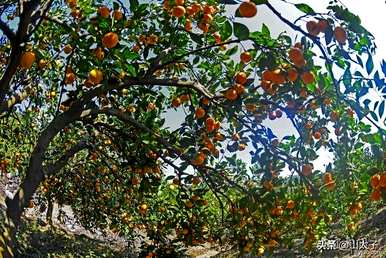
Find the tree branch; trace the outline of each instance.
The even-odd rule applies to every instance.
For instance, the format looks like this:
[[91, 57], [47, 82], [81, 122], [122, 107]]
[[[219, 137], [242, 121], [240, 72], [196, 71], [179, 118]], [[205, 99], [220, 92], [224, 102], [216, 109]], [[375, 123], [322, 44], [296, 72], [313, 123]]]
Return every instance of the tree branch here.
[[67, 163], [67, 162], [79, 152], [84, 149], [88, 148], [89, 146], [86, 140], [82, 140], [71, 148], [59, 159], [54, 163], [50, 165], [48, 165], [43, 169], [46, 176], [49, 176], [54, 174], [60, 171]]

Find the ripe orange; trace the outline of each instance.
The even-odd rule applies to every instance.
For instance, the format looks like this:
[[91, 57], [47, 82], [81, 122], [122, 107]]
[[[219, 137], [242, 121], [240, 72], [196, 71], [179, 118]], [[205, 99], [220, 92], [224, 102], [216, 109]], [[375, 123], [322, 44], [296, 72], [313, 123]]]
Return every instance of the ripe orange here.
[[184, 5], [184, 2], [186, 1], [182, 0], [175, 0], [175, 5]]
[[287, 208], [289, 209], [293, 209], [295, 206], [295, 202], [292, 200], [288, 200], [287, 204]]
[[238, 95], [240, 95], [244, 93], [245, 91], [245, 87], [241, 84], [236, 84], [235, 86], [234, 84], [234, 89], [235, 89]]
[[185, 25], [185, 30], [187, 31], [191, 31], [192, 29], [192, 24], [191, 20], [187, 19], [186, 18]]
[[245, 84], [247, 81], [247, 76], [245, 72], [238, 72], [235, 77], [235, 79], [236, 83], [241, 84]]
[[287, 74], [287, 79], [292, 82], [295, 82], [296, 81], [298, 77], [298, 73], [296, 69], [290, 69]]
[[20, 65], [22, 68], [29, 69], [31, 68], [36, 59], [36, 56], [34, 52], [33, 51], [29, 51], [24, 53], [23, 53], [20, 60]]
[[38, 68], [40, 69], [44, 69], [46, 67], [47, 63], [47, 61], [43, 59], [40, 59], [38, 63]]
[[208, 24], [212, 22], [213, 20], [213, 16], [210, 14], [204, 14], [202, 18], [202, 20], [204, 23], [208, 23]]
[[199, 152], [195, 158], [196, 159], [192, 160], [192, 164], [195, 165], [201, 165], [205, 162], [205, 158], [206, 158], [204, 153], [203, 152]]
[[97, 69], [94, 69], [89, 72], [89, 76], [88, 77], [91, 82], [95, 84], [99, 84], [103, 79], [103, 75], [102, 71], [101, 71]]
[[178, 18], [183, 17], [185, 15], [186, 11], [184, 7], [182, 6], [175, 6], [172, 11], [172, 15]]
[[114, 48], [118, 43], [119, 39], [118, 34], [117, 34], [113, 32], [108, 32], [110, 33], [105, 34], [103, 38], [102, 39], [102, 43], [105, 47], [110, 48]]
[[310, 164], [306, 164], [302, 166], [302, 171], [301, 171], [304, 176], [310, 176], [312, 174], [313, 166], [313, 165], [309, 163]]
[[380, 184], [380, 180], [381, 178], [379, 174], [376, 174], [372, 176], [370, 180], [370, 183], [373, 189], [374, 187], [374, 189], [378, 188], [379, 184]]
[[231, 88], [229, 89], [225, 92], [225, 98], [230, 101], [233, 101], [237, 99], [238, 97], [237, 91], [235, 89]]
[[205, 5], [203, 9], [204, 14], [214, 14], [216, 12], [216, 8], [213, 6], [209, 5]]
[[275, 84], [281, 84], [285, 83], [285, 77], [281, 71], [280, 69], [275, 69], [272, 73], [272, 77], [271, 81]]
[[67, 4], [71, 9], [75, 8], [77, 4], [77, 0], [67, 0], [67, 2], [66, 0]]
[[122, 11], [118, 10], [114, 10], [113, 14], [113, 18], [118, 21], [122, 19], [123, 18], [123, 14]]
[[195, 117], [198, 119], [200, 119], [204, 117], [206, 113], [204, 109], [200, 107], [196, 109], [195, 113]]
[[201, 4], [197, 3], [195, 3], [190, 7], [192, 7], [193, 15], [194, 15], [202, 11], [202, 7]]
[[294, 47], [289, 50], [289, 58], [292, 62], [296, 64], [297, 63], [298, 63], [305, 59], [304, 58], [302, 50], [296, 47]]
[[110, 14], [110, 9], [106, 6], [100, 6], [98, 10], [99, 15], [104, 18], [108, 18]]
[[321, 133], [318, 131], [317, 131], [313, 133], [313, 137], [317, 140], [319, 140], [321, 137]]
[[379, 201], [381, 198], [381, 192], [378, 190], [374, 190], [371, 194], [370, 199], [373, 201]]
[[96, 47], [95, 54], [96, 58], [99, 60], [103, 60], [105, 55], [103, 48], [99, 47], [97, 49]]
[[203, 32], [204, 33], [208, 33], [210, 25], [208, 23], [200, 22], [198, 25], [198, 26]]
[[329, 26], [329, 24], [327, 20], [323, 19], [322, 19], [318, 21], [318, 25], [319, 29], [321, 32], [325, 32], [326, 30]]
[[186, 102], [190, 100], [189, 96], [186, 94], [184, 94], [179, 97], [181, 101], [182, 102]]
[[239, 7], [239, 12], [242, 18], [243, 17], [247, 17], [248, 18], [256, 16], [257, 10], [256, 4], [250, 1], [246, 1], [246, 2], [241, 3]]
[[172, 106], [176, 108], [180, 106], [181, 104], [181, 100], [178, 96], [176, 99], [175, 97], [172, 101]]
[[266, 71], [263, 71], [262, 76], [263, 77], [261, 77], [263, 81], [272, 81], [274, 76], [272, 71], [268, 70], [264, 70]]
[[386, 173], [385, 173], [381, 176], [380, 180], [380, 184], [379, 182], [380, 187], [386, 188]]
[[306, 26], [307, 30], [311, 35], [316, 36], [320, 33], [320, 28], [317, 22], [315, 21], [310, 21], [306, 23]]
[[242, 63], [248, 63], [250, 62], [252, 58], [251, 54], [247, 51], [246, 51], [242, 53], [241, 52], [240, 59]]
[[212, 127], [212, 126], [214, 127], [216, 122], [215, 121], [212, 117], [208, 117], [205, 121], [206, 128], [207, 127]]
[[71, 53], [73, 49], [71, 45], [69, 44], [68, 44], [64, 46], [63, 50], [65, 54], [70, 54]]
[[308, 71], [304, 72], [301, 76], [301, 78], [304, 84], [310, 84], [314, 82], [315, 80], [315, 78], [312, 72]]
[[324, 181], [324, 183], [327, 183], [332, 181], [332, 174], [330, 172], [326, 172], [323, 177]]
[[207, 98], [203, 98], [201, 101], [202, 104], [206, 106], [208, 106], [210, 102], [211, 101]]
[[341, 44], [344, 45], [346, 42], [347, 38], [347, 34], [345, 30], [341, 27], [339, 27], [339, 26], [335, 28], [334, 32], [334, 36], [337, 41]]
[[66, 73], [65, 79], [65, 83], [67, 84], [71, 84], [75, 81], [76, 77], [74, 73], [70, 72]]

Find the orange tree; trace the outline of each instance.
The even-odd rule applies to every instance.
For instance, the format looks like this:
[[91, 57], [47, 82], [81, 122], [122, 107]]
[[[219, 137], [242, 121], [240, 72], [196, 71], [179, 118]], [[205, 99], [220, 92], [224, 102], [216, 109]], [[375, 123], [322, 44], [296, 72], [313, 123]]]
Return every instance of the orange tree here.
[[[90, 229], [111, 229], [132, 237], [135, 227], [145, 231], [152, 241], [143, 241], [144, 255], [169, 255], [179, 251], [175, 244], [193, 244], [216, 241], [237, 243], [242, 253], [251, 252], [260, 255], [279, 246], [291, 246], [294, 238], [303, 237], [306, 249], [311, 249], [317, 240], [329, 231], [329, 223], [343, 220], [349, 234], [355, 232], [355, 223], [367, 199], [378, 201], [385, 195], [384, 152], [384, 99], [374, 100], [368, 97], [369, 90], [384, 97], [386, 64], [382, 62], [381, 71], [375, 71], [372, 56], [375, 50], [372, 35], [363, 28], [358, 17], [334, 1], [330, 2], [327, 13], [317, 13], [309, 5], [282, 3], [305, 13], [298, 20], [292, 22], [266, 0], [257, 0], [246, 2], [209, 0], [205, 3], [181, 0], [144, 3], [134, 0], [109, 4], [102, 1], [8, 0], [0, 5], [2, 20], [0, 100], [1, 126], [1, 173], [18, 174], [22, 182], [14, 197], [6, 197], [0, 249], [4, 257], [13, 257], [15, 250], [15, 237], [23, 209], [32, 206], [35, 192], [41, 205], [45, 200], [71, 205], [81, 224]], [[258, 5], [262, 5], [300, 37], [297, 43], [284, 33], [272, 38], [268, 25], [263, 25], [261, 30], [252, 31], [233, 16], [243, 19], [258, 16]], [[296, 133], [280, 139], [266, 126], [265, 119], [275, 120], [284, 116], [290, 121]], [[333, 153], [334, 158], [324, 171], [314, 170], [313, 164], [321, 147]], [[235, 15], [227, 18], [224, 4], [239, 4]], [[249, 150], [252, 165], [248, 167], [238, 154]], [[177, 129], [171, 129], [169, 121], [176, 121], [174, 110], [178, 111], [181, 122]], [[279, 177], [285, 171], [292, 173], [288, 177]]]

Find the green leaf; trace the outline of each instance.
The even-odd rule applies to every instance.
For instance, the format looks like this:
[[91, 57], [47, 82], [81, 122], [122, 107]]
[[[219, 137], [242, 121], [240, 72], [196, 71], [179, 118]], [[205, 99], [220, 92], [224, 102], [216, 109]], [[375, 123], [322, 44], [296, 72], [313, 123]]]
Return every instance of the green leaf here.
[[233, 23], [234, 29], [234, 34], [238, 39], [243, 40], [248, 39], [249, 35], [249, 30], [247, 26], [241, 23], [235, 22]]
[[367, 61], [366, 64], [366, 69], [368, 74], [369, 74], [373, 71], [374, 67], [373, 58], [372, 60], [372, 56], [370, 53]]
[[268, 27], [269, 26], [266, 26], [263, 22], [262, 29], [262, 34], [267, 37], [269, 38], [271, 37], [270, 35], [270, 31]]
[[299, 10], [307, 14], [315, 14], [315, 12], [309, 5], [302, 3], [298, 4], [295, 4], [295, 7]]
[[232, 24], [228, 21], [227, 21], [223, 23], [221, 27], [219, 32], [221, 36], [221, 39], [224, 41], [231, 37], [232, 35]]
[[139, 4], [139, 1], [137, 0], [129, 0], [130, 5], [130, 9], [133, 13], [135, 11]]
[[130, 75], [131, 76], [137, 76], [137, 72], [134, 66], [130, 64], [126, 66], [127, 71]]

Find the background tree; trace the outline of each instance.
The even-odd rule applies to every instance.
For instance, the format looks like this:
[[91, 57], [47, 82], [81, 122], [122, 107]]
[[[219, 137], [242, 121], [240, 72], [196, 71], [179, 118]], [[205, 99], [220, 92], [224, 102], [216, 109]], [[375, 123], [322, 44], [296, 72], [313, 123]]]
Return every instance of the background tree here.
[[[0, 83], [1, 141], [1, 170], [5, 173], [19, 173], [22, 182], [15, 196], [6, 198], [1, 249], [5, 258], [13, 255], [14, 239], [23, 209], [33, 205], [32, 198], [36, 192], [41, 199], [71, 205], [83, 226], [92, 229], [112, 229], [131, 236], [133, 227], [139, 227], [147, 232], [155, 245], [143, 247], [145, 253], [171, 254], [177, 250], [173, 243], [197, 244], [203, 241], [237, 241], [241, 251], [262, 254], [280, 245], [290, 247], [295, 237], [304, 236], [306, 249], [311, 249], [316, 240], [329, 232], [328, 224], [344, 215], [347, 233], [353, 233], [358, 216], [368, 198], [378, 202], [385, 193], [384, 150], [384, 118], [385, 100], [373, 103], [366, 95], [370, 88], [385, 94], [385, 64], [381, 72], [375, 71], [372, 56], [375, 50], [372, 35], [361, 26], [359, 18], [335, 2], [331, 2], [326, 14], [317, 13], [307, 4], [287, 4], [305, 13], [299, 20], [291, 22], [267, 1], [236, 2], [222, 1], [228, 4], [240, 4], [235, 15], [247, 18], [257, 15], [257, 5], [264, 5], [302, 38], [297, 43], [284, 33], [273, 39], [267, 26], [257, 31], [249, 31], [248, 27], [225, 16], [223, 3], [216, 2], [170, 1], [143, 3], [134, 0], [124, 4], [119, 1], [109, 5], [100, 1], [31, 1], [9, 1], [0, 5], [2, 16], [0, 27], [6, 39], [1, 46], [2, 72]], [[286, 116], [298, 132], [294, 135], [278, 139], [264, 121]], [[334, 154], [334, 161], [323, 171], [314, 170], [312, 163], [318, 158], [317, 151], [323, 147]], [[184, 113], [182, 123], [175, 131], [165, 121], [173, 119], [171, 109]], [[238, 154], [249, 150], [253, 166], [248, 167]], [[167, 236], [176, 231], [176, 239], [168, 243]], [[293, 173], [287, 178], [278, 176], [286, 171]], [[341, 204], [331, 201], [338, 196], [343, 200]]]

